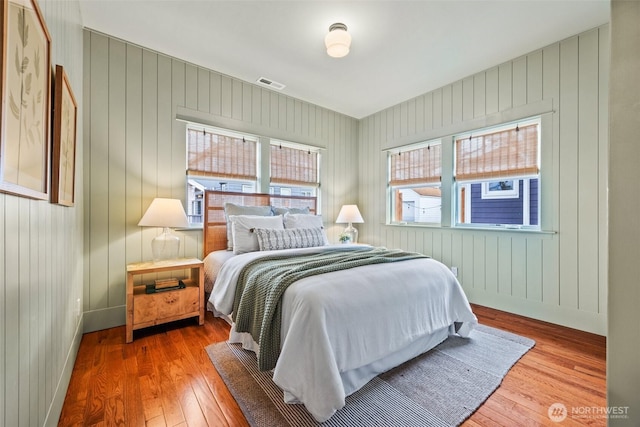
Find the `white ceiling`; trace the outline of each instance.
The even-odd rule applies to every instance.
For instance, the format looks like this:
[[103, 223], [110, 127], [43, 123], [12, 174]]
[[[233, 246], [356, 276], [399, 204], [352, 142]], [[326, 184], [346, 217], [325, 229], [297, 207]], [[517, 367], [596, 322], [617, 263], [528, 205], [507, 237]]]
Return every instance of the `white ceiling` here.
[[[357, 118], [363, 117], [496, 65], [608, 22], [610, 7], [610, 0], [377, 0], [342, 1], [322, 0], [253, 1], [185, 0], [80, 0], [83, 22], [86, 27], [252, 83], [261, 76], [286, 85], [281, 93]], [[323, 40], [330, 24], [344, 22], [353, 38], [350, 55], [339, 60], [326, 55]]]

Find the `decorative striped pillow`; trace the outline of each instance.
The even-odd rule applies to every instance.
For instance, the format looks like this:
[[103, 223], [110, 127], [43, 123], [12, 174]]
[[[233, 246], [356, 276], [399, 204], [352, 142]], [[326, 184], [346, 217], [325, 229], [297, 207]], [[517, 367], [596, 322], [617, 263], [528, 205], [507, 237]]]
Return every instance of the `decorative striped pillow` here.
[[320, 228], [301, 228], [279, 229], [265, 229], [255, 228], [254, 233], [256, 234], [260, 250], [262, 251], [269, 250], [275, 250], [321, 246], [325, 245], [324, 229]]

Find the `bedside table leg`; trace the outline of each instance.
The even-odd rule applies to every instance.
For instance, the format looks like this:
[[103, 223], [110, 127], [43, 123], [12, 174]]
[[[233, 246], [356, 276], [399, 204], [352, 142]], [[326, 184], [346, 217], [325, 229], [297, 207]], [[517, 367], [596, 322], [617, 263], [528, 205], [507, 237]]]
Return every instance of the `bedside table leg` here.
[[[198, 267], [200, 268], [192, 269], [191, 274], [192, 279], [197, 278], [198, 282], [199, 292], [199, 325], [204, 325], [205, 312], [204, 289], [204, 267]], [[194, 275], [198, 275], [195, 278]]]
[[133, 313], [134, 309], [133, 304], [134, 301], [133, 296], [133, 274], [127, 274], [126, 295], [126, 343], [131, 343], [133, 340]]

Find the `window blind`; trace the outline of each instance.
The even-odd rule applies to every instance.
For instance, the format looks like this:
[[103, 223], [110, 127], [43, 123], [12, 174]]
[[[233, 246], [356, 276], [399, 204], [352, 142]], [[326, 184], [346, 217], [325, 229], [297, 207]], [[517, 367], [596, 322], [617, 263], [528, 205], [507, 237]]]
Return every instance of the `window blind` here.
[[538, 123], [497, 132], [478, 136], [468, 137], [456, 140], [456, 177], [458, 181], [535, 175], [539, 174], [538, 161]]
[[390, 186], [395, 186], [434, 183], [439, 183], [441, 179], [441, 144], [434, 144], [428, 146], [393, 154], [391, 158]]
[[200, 130], [188, 129], [188, 157], [187, 174], [194, 175], [249, 180], [257, 180], [256, 142], [242, 138], [228, 136]]
[[281, 184], [309, 186], [318, 187], [318, 153], [313, 151], [272, 144], [270, 154], [270, 182], [273, 184]]

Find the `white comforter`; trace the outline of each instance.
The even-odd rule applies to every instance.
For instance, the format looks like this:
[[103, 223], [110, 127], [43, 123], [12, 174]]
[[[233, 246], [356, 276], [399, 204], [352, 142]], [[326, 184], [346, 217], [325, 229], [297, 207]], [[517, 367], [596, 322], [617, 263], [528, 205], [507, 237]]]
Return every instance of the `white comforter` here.
[[[456, 333], [466, 337], [477, 321], [460, 285], [447, 267], [436, 260], [425, 258], [399, 262], [371, 265], [305, 278], [291, 285], [284, 294], [282, 302], [282, 322], [281, 353], [274, 371], [274, 382], [285, 391], [285, 400], [290, 403], [302, 402], [318, 422], [325, 421], [345, 404], [345, 397], [357, 390], [380, 372], [391, 368], [435, 346], [454, 331], [453, 322], [462, 322]], [[236, 255], [223, 263], [216, 280], [209, 302], [217, 314], [231, 315], [237, 278], [243, 266], [252, 259], [274, 254], [275, 250]], [[322, 247], [277, 251], [281, 254], [315, 253], [320, 251], [350, 248], [354, 250], [363, 249], [362, 245], [329, 245]], [[251, 347], [251, 340], [231, 330], [230, 340]]]

